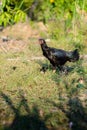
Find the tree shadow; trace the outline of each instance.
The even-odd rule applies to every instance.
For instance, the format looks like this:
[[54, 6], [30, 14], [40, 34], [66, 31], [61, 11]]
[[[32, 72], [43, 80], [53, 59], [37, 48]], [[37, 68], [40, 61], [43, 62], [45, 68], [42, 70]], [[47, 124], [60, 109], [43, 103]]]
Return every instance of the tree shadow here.
[[68, 106], [69, 106], [69, 110], [67, 114], [68, 118], [69, 118], [70, 122], [73, 122], [72, 130], [87, 130], [87, 111], [86, 107], [84, 107], [82, 103], [78, 97], [73, 98], [69, 99]]
[[[70, 98], [68, 101], [68, 103], [66, 103], [62, 104], [64, 103], [58, 104], [53, 101], [47, 100], [46, 101], [50, 103], [55, 107], [56, 107], [56, 111], [57, 111], [61, 110], [64, 114], [65, 112], [66, 117], [68, 118], [68, 122], [66, 123], [68, 123], [67, 130], [87, 130], [87, 108], [84, 106], [83, 105], [81, 101], [78, 97], [73, 97], [75, 98]], [[70, 129], [70, 124], [72, 121], [72, 126]]]
[[[73, 124], [71, 130], [87, 130], [87, 108], [83, 106], [83, 105], [79, 98], [77, 97], [70, 98], [67, 103], [61, 102], [62, 103], [57, 103], [53, 101], [48, 99], [44, 99], [45, 102], [51, 104], [55, 107], [52, 107], [52, 108], [48, 115], [45, 115], [44, 119], [40, 114], [40, 111], [37, 105], [33, 105], [32, 109], [32, 111], [28, 105], [28, 102], [23, 93], [24, 92], [20, 92], [20, 96], [19, 94], [21, 100], [18, 105], [18, 107], [15, 107], [10, 97], [2, 92], [1, 91], [0, 95], [4, 100], [8, 106], [9, 106], [11, 110], [13, 110], [15, 116], [12, 122], [9, 126], [4, 126], [3, 130], [48, 130], [48, 127], [46, 126], [45, 122], [51, 118], [53, 120], [55, 119], [52, 118], [59, 119], [60, 118], [56, 115], [62, 111], [65, 119], [61, 118], [61, 115], [60, 117], [62, 120], [66, 128], [66, 130], [69, 130], [69, 123], [72, 122], [73, 122]], [[23, 115], [20, 111], [21, 107], [23, 107], [27, 114]], [[53, 129], [57, 130], [56, 128], [50, 127], [49, 129], [52, 130], [50, 129], [55, 130]], [[61, 130], [63, 128], [62, 123], [60, 126]], [[51, 117], [53, 116], [53, 118]], [[67, 117], [67, 121], [66, 119]], [[59, 126], [58, 127], [59, 129]]]
[[[20, 96], [21, 100], [19, 103], [18, 107], [16, 108], [13, 103], [10, 97], [2, 92], [1, 91], [0, 95], [4, 100], [8, 106], [9, 106], [11, 110], [13, 110], [15, 116], [14, 119], [10, 125], [11, 126], [6, 127], [8, 126], [4, 126], [4, 130], [48, 130], [48, 129], [45, 124], [44, 120], [40, 115], [39, 109], [38, 108], [36, 104], [32, 107], [32, 111], [28, 105], [27, 99], [25, 98], [23, 92], [20, 92]], [[27, 114], [25, 115], [21, 114], [20, 110], [22, 106], [23, 106]]]

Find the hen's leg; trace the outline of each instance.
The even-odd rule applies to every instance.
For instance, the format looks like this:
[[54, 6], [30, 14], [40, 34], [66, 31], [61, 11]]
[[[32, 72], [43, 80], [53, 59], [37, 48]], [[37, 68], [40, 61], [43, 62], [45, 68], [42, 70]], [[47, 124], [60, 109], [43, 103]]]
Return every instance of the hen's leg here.
[[55, 73], [57, 69], [57, 67], [52, 65], [53, 74], [54, 73]]

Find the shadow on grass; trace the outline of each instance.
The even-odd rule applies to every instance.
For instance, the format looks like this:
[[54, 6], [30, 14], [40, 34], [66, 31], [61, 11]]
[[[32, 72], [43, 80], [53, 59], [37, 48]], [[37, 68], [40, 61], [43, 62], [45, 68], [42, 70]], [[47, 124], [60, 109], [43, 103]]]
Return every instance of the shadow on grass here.
[[[35, 105], [31, 108], [33, 109], [31, 111], [28, 105], [27, 101], [23, 94], [24, 93], [20, 93], [20, 96], [21, 100], [17, 108], [16, 109], [12, 101], [9, 96], [8, 96], [2, 92], [1, 91], [0, 95], [4, 100], [6, 103], [13, 111], [15, 115], [14, 119], [10, 126], [6, 127], [5, 125], [3, 129], [4, 130], [48, 130], [43, 119], [40, 117], [39, 109], [38, 109], [37, 105]], [[25, 110], [27, 113], [26, 115], [22, 115], [20, 114], [20, 110], [22, 106], [23, 106]]]
[[[72, 67], [66, 66], [62, 66], [64, 67], [57, 67], [55, 70], [56, 70], [55, 73], [64, 75], [68, 74], [68, 73], [73, 71], [74, 68]], [[39, 60], [35, 62], [37, 63], [41, 66], [40, 71], [44, 72], [44, 74], [47, 70], [52, 71], [54, 72], [54, 68], [53, 67], [50, 63], [43, 63], [43, 62]]]
[[[69, 99], [68, 103], [61, 102], [63, 103], [59, 104], [58, 104], [52, 101], [48, 100], [46, 101], [49, 103], [53, 105], [56, 109], [56, 111], [57, 111], [61, 110], [64, 114], [65, 113], [66, 116], [68, 120], [67, 119], [68, 123], [67, 121], [68, 125], [68, 129], [66, 130], [87, 130], [87, 108], [83, 106], [83, 105], [79, 98], [78, 97], [74, 97], [74, 98]], [[71, 128], [69, 129], [70, 122], [72, 122], [72, 124], [73, 124]]]
[[83, 105], [78, 97], [74, 98], [71, 98], [68, 103], [69, 107], [69, 110], [68, 115], [67, 115], [70, 121], [73, 122], [72, 130], [87, 130], [87, 108], [83, 107]]
[[46, 72], [47, 70], [51, 70], [51, 65], [43, 62], [41, 60], [37, 60], [36, 63], [40, 65], [40, 71]]
[[[78, 59], [80, 60], [72, 64], [72, 66], [67, 66], [66, 64], [63, 66], [60, 67], [62, 68], [58, 67], [56, 69], [56, 74], [63, 75], [69, 75], [67, 74], [77, 72], [79, 76], [80, 74], [81, 77], [85, 77], [85, 70], [83, 65], [84, 61], [82, 59]], [[51, 70], [49, 71], [53, 70], [53, 69], [52, 65], [48, 62], [44, 62], [46, 63], [42, 62], [44, 61], [38, 60], [35, 62], [37, 63], [41, 66], [40, 71], [43, 71], [44, 73], [48, 70]]]
[[[61, 130], [87, 130], [87, 110], [83, 105], [79, 99], [77, 97], [71, 98], [68, 101], [68, 103], [64, 103], [64, 101], [60, 103], [55, 103], [55, 102], [48, 99], [44, 99], [45, 102], [51, 104], [53, 106], [51, 110], [47, 116], [46, 114], [44, 118], [43, 119], [40, 115], [40, 112], [37, 106], [38, 105], [34, 105], [31, 110], [26, 99], [23, 94], [24, 93], [20, 93], [20, 96], [21, 100], [17, 108], [16, 109], [10, 97], [5, 94], [2, 92], [1, 91], [0, 95], [4, 100], [6, 103], [14, 113], [15, 114], [14, 119], [12, 122], [9, 126], [4, 126], [3, 130], [48, 130], [48, 128], [45, 123], [49, 120], [54, 123], [53, 119], [54, 120], [55, 120], [57, 124], [56, 123], [56, 128], [52, 126], [49, 127], [49, 130], [58, 130], [60, 128]], [[27, 114], [25, 115], [21, 114], [20, 111], [22, 105]], [[72, 122], [73, 122], [72, 128], [70, 129], [69, 128], [69, 123]], [[59, 114], [60, 113], [62, 114]]]

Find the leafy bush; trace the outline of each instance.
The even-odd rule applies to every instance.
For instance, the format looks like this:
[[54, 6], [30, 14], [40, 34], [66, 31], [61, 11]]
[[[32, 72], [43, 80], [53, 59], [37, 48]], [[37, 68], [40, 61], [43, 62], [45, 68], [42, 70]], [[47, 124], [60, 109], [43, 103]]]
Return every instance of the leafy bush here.
[[1, 4], [0, 13], [0, 25], [6, 26], [7, 25], [12, 24], [19, 21], [23, 21], [22, 22], [26, 20], [26, 15], [27, 17], [26, 12], [25, 8], [26, 9], [27, 9], [26, 5], [27, 3], [29, 7], [28, 8], [30, 7], [32, 2], [34, 1], [32, 0], [28, 2], [27, 1], [27, 0], [26, 1], [22, 0], [15, 1], [13, 0], [3, 0]]
[[4, 25], [5, 26], [9, 24], [12, 24], [19, 21], [24, 21], [26, 19], [27, 13], [29, 17], [31, 17], [32, 20], [37, 20], [41, 21], [40, 20], [44, 22], [45, 23], [49, 21], [50, 20], [59, 20], [61, 17], [65, 22], [66, 26], [70, 26], [71, 21], [77, 16], [75, 15], [81, 12], [81, 10], [86, 10], [87, 12], [87, 2], [84, 0], [59, 0], [61, 1], [57, 0], [49, 0], [45, 1], [41, 0], [16, 0], [18, 1], [12, 0], [3, 0], [2, 3], [0, 11], [0, 25]]

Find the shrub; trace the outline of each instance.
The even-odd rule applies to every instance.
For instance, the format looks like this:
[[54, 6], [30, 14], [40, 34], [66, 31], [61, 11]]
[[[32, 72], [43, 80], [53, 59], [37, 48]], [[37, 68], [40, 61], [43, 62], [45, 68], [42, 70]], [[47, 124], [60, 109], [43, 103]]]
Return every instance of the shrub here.
[[32, 2], [34, 1], [32, 0], [28, 2], [26, 1], [28, 0], [24, 1], [26, 0], [20, 0], [16, 1], [12, 0], [3, 0], [1, 4], [0, 13], [0, 25], [1, 25], [5, 26], [10, 24], [14, 24], [15, 22], [22, 21], [22, 22], [26, 20], [26, 15], [27, 17], [26, 12], [27, 7], [26, 5], [27, 3], [29, 7], [28, 8], [30, 7]]

